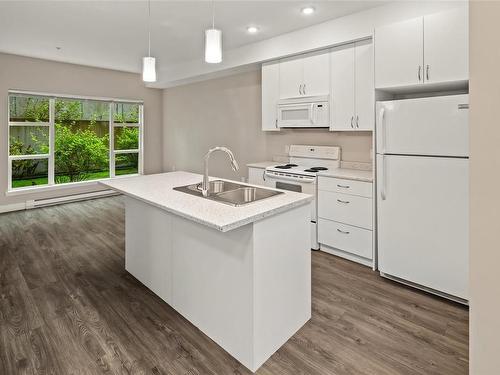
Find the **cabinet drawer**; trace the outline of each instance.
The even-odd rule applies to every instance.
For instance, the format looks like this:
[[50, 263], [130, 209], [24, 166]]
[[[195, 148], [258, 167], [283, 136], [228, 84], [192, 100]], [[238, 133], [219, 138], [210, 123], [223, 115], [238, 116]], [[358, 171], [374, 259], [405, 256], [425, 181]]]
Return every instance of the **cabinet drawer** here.
[[318, 239], [319, 243], [359, 256], [369, 259], [372, 259], [372, 231], [347, 225], [332, 221], [320, 218], [318, 224]]
[[319, 176], [318, 181], [318, 189], [328, 191], [343, 193], [355, 195], [366, 197], [372, 197], [372, 183], [370, 182], [357, 181], [330, 177]]
[[318, 193], [318, 216], [322, 218], [328, 219], [368, 229], [372, 229], [373, 213], [373, 202], [371, 198], [319, 190]]

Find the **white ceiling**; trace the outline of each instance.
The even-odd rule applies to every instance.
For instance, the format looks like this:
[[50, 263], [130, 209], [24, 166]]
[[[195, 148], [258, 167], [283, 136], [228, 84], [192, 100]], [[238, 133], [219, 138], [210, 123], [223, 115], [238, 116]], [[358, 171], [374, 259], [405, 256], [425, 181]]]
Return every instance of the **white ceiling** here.
[[[46, 1], [0, 0], [0, 52], [8, 53], [133, 72], [140, 72], [141, 57], [147, 54], [147, 1]], [[225, 51], [248, 44], [384, 4], [389, 1], [289, 1], [215, 1], [216, 27], [223, 29], [223, 47]], [[160, 70], [171, 65], [203, 58], [203, 40], [204, 30], [211, 25], [211, 1], [168, 1], [152, 0], [151, 5], [152, 53], [157, 59]], [[317, 11], [311, 16], [301, 15], [300, 10], [305, 5], [313, 5]], [[247, 25], [255, 25], [261, 30], [255, 35], [246, 34]]]

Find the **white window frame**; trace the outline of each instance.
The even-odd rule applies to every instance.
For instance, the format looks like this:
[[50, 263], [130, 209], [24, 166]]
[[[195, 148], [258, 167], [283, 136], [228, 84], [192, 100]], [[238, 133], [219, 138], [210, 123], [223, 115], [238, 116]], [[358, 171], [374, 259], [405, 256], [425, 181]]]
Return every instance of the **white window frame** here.
[[[37, 191], [49, 190], [76, 186], [97, 184], [100, 181], [104, 181], [115, 178], [122, 178], [142, 175], [144, 172], [143, 164], [144, 114], [144, 101], [136, 100], [70, 95], [63, 95], [24, 91], [13, 90], [9, 90], [7, 101], [8, 145], [7, 149], [8, 157], [8, 188], [6, 194], [11, 195]], [[58, 99], [88, 100], [95, 101], [103, 101], [108, 103], [109, 109], [109, 178], [96, 179], [85, 181], [55, 184], [55, 101]], [[41, 127], [45, 126], [49, 128], [49, 154], [16, 155], [10, 155], [10, 135], [11, 127], [17, 127], [19, 126], [34, 126]], [[10, 95], [43, 97], [49, 99], [49, 122], [20, 122], [10, 121]], [[15, 160], [35, 160], [38, 159], [48, 159], [48, 184], [43, 185], [14, 188], [12, 186], [12, 162]], [[135, 127], [139, 129], [139, 140], [138, 149], [132, 150], [114, 150], [114, 131], [115, 127]], [[115, 176], [115, 155], [137, 152], [138, 156], [138, 173]], [[135, 104], [139, 105], [139, 123], [114, 123], [114, 112], [115, 104], [122, 104]]]

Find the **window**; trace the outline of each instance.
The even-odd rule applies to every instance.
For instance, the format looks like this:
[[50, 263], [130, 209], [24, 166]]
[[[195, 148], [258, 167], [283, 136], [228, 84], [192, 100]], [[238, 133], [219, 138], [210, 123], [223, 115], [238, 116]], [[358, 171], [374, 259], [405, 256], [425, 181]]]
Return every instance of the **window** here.
[[102, 100], [24, 94], [11, 92], [9, 96], [9, 186], [11, 190], [29, 187], [58, 185], [138, 174], [142, 173], [141, 162], [142, 115], [143, 105], [137, 102], [106, 101]]

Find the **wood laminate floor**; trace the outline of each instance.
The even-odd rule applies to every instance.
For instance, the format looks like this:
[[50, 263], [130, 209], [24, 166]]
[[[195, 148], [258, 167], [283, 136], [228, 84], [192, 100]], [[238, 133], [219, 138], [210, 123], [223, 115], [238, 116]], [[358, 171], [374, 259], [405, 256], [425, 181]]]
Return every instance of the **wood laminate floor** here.
[[[115, 197], [0, 215], [0, 374], [239, 374], [251, 373], [124, 270], [124, 208], [120, 197]], [[406, 374], [438, 375], [468, 374], [468, 310], [461, 306], [400, 285], [382, 278], [367, 268], [321, 252], [313, 252], [313, 314], [311, 320], [259, 369], [258, 374], [346, 374], [359, 375]]]

